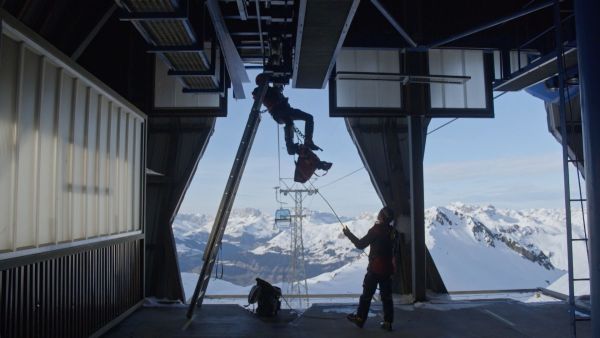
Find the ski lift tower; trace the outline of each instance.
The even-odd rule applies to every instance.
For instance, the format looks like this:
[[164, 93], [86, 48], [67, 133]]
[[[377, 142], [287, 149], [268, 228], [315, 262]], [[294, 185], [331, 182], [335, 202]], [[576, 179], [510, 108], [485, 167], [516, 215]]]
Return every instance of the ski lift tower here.
[[317, 189], [280, 189], [280, 193], [291, 198], [294, 202], [294, 212], [291, 216], [290, 233], [291, 240], [290, 243], [290, 267], [288, 276], [289, 290], [290, 298], [296, 299], [300, 308], [306, 308], [309, 306], [308, 289], [306, 278], [305, 257], [303, 241], [303, 218], [306, 216], [303, 212], [303, 201], [306, 197], [317, 193]]

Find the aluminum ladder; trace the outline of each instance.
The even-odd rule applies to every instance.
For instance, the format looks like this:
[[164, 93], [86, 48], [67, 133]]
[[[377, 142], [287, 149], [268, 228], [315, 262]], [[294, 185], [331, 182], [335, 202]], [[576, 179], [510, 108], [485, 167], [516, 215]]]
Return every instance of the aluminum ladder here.
[[266, 92], [269, 86], [266, 84], [259, 88], [259, 96], [255, 98], [244, 132], [237, 151], [236, 155], [219, 207], [210, 235], [207, 242], [203, 257], [203, 263], [199, 278], [187, 312], [187, 317], [191, 319], [197, 306], [201, 306], [206, 292], [212, 271], [216, 261], [217, 256], [229, 217], [252, 145], [261, 119], [260, 114], [260, 108]]
[[[581, 159], [573, 158], [572, 160], [569, 155], [568, 129], [566, 99], [564, 95], [568, 95], [565, 89], [566, 77], [565, 79], [566, 72], [564, 60], [564, 52], [562, 34], [560, 0], [555, 0], [554, 5], [554, 26], [555, 31], [559, 92], [560, 133], [561, 137], [563, 171], [565, 211], [568, 263], [568, 285], [569, 293], [568, 297], [570, 324], [571, 324], [571, 337], [577, 337], [577, 322], [591, 320], [591, 316], [579, 316], [577, 312], [575, 298], [575, 290], [574, 286], [575, 282], [590, 282], [590, 275], [583, 277], [574, 277], [574, 269], [573, 244], [576, 242], [584, 242], [586, 246], [586, 251], [589, 263], [588, 236], [587, 230], [585, 226], [585, 216], [583, 216], [584, 234], [582, 238], [573, 238], [572, 227], [572, 205], [574, 202], [579, 203], [582, 210], [582, 215], [585, 215], [584, 203], [586, 202], [581, 191], [581, 182], [579, 169], [577, 169], [577, 177], [579, 192], [578, 198], [573, 198], [571, 194], [570, 173], [570, 164], [574, 163], [576, 166]], [[573, 112], [569, 102], [569, 111], [570, 117], [569, 121], [575, 121], [572, 117]]]

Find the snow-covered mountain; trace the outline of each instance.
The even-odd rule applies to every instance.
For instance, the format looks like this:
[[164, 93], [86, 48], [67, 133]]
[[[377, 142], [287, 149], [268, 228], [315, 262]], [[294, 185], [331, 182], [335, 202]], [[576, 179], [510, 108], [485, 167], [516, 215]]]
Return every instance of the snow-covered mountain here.
[[[225, 233], [219, 262], [223, 265], [223, 279], [244, 286], [252, 284], [257, 276], [276, 283], [286, 280], [290, 259], [290, 229], [278, 229], [274, 224], [274, 216], [255, 209], [247, 208], [232, 211]], [[306, 272], [309, 277], [316, 276], [324, 272], [336, 269], [355, 260], [361, 252], [353, 249], [351, 243], [343, 238], [340, 225], [334, 215], [313, 211], [305, 211], [310, 216], [304, 219], [303, 233], [306, 261]], [[203, 215], [191, 214], [179, 214], [174, 221], [173, 228], [182, 272], [198, 272], [201, 266], [201, 257], [215, 218]], [[375, 216], [366, 214], [354, 219], [341, 218], [350, 225], [355, 224], [366, 232], [373, 223]], [[216, 270], [221, 271], [221, 264]]]
[[[497, 209], [492, 206], [478, 206], [455, 203], [448, 206], [426, 209], [426, 243], [449, 291], [548, 287], [564, 275], [567, 265], [563, 211], [547, 209], [517, 210]], [[255, 209], [247, 208], [232, 211], [224, 238], [218, 273], [223, 272], [223, 280], [242, 286], [253, 284], [255, 277], [260, 277], [275, 283], [285, 281], [289, 263], [290, 241], [290, 229], [279, 229], [274, 226], [274, 217]], [[308, 217], [304, 219], [303, 234], [308, 282], [312, 293], [358, 293], [368, 260], [341, 234], [341, 226], [333, 214], [307, 210]], [[182, 272], [197, 272], [200, 267], [202, 254], [214, 219], [206, 215], [178, 214], [173, 226]], [[374, 222], [376, 213], [365, 213], [355, 218], [342, 218], [357, 236], [365, 234]], [[581, 276], [587, 275], [587, 257], [584, 246], [575, 247], [576, 272]], [[583, 236], [580, 214], [574, 214], [574, 237]]]

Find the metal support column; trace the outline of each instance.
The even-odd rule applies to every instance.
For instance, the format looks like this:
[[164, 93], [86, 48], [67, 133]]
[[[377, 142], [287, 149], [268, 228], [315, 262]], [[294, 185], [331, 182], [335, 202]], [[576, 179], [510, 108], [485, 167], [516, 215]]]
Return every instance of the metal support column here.
[[597, 40], [600, 35], [600, 23], [597, 18], [600, 11], [600, 2], [596, 0], [575, 0], [575, 9], [579, 70], [579, 79], [581, 98], [581, 109], [584, 149], [586, 192], [587, 192], [588, 208], [587, 212], [588, 216], [591, 264], [590, 268], [591, 280], [592, 330], [592, 337], [600, 337], [600, 322], [597, 316], [600, 312], [600, 245], [593, 236], [600, 231], [600, 178], [596, 176], [600, 171], [600, 133], [597, 128], [600, 124], [600, 82], [597, 81], [600, 77], [600, 47]]
[[426, 256], [425, 233], [424, 198], [423, 164], [424, 150], [424, 116], [408, 116], [409, 132], [410, 186], [411, 229], [412, 239], [411, 253], [412, 259], [412, 293], [414, 301], [424, 301], [426, 290]]

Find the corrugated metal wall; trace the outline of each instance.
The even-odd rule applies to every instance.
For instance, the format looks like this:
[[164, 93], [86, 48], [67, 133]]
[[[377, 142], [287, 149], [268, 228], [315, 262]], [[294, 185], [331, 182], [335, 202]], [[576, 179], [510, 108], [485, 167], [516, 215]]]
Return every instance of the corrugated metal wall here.
[[141, 229], [142, 138], [144, 130], [144, 116], [78, 71], [26, 35], [5, 25], [0, 42], [0, 149], [0, 214], [5, 216], [0, 219], [0, 252], [17, 250], [80, 240]]
[[143, 297], [143, 242], [140, 238], [132, 240], [45, 260], [0, 271], [0, 337], [87, 337], [100, 329], [109, 322], [140, 302]]
[[0, 304], [0, 337], [84, 337], [97, 332], [141, 302], [144, 296], [144, 210], [146, 117], [139, 110], [25, 26], [0, 10], [0, 185]]

